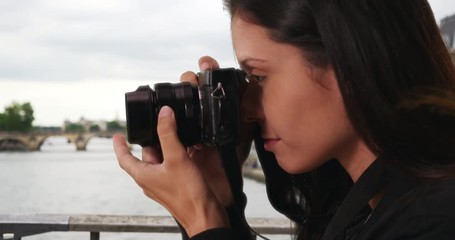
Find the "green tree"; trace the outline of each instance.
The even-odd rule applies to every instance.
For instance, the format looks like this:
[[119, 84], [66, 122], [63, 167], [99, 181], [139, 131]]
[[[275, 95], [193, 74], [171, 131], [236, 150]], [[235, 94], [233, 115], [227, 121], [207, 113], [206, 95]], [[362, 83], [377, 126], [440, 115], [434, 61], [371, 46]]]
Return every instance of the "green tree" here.
[[71, 123], [69, 124], [65, 127], [65, 132], [83, 132], [85, 131], [84, 126], [80, 124]]
[[113, 131], [124, 130], [125, 128], [117, 121], [111, 121], [107, 122], [107, 130], [109, 131]]
[[0, 131], [3, 131], [7, 130], [5, 128], [5, 115], [4, 113], [0, 113]]
[[30, 103], [28, 102], [21, 104], [22, 103], [13, 102], [12, 104], [6, 107], [4, 113], [0, 113], [0, 129], [6, 131], [15, 131], [26, 132], [31, 130], [34, 119], [34, 111]]
[[100, 127], [99, 126], [99, 125], [94, 124], [96, 125], [91, 125], [89, 130], [91, 131], [89, 132], [97, 132], [101, 131]]

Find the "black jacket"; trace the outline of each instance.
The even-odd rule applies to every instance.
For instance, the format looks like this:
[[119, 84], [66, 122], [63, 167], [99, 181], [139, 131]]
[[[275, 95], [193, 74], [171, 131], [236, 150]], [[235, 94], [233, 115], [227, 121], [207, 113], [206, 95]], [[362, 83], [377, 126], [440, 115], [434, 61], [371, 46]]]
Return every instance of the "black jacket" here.
[[[351, 219], [351, 221], [356, 221], [355, 225], [351, 225], [336, 236], [335, 239], [385, 239], [389, 240], [396, 239], [408, 239], [451, 240], [455, 239], [455, 179], [438, 181], [421, 184], [412, 182], [400, 175], [395, 175], [393, 179], [388, 183], [384, 191], [382, 199], [373, 211], [362, 209], [360, 216], [360, 221]], [[194, 236], [191, 240], [211, 240], [209, 239], [227, 240], [240, 239], [233, 233], [232, 229], [212, 229]]]
[[[322, 239], [385, 239], [430, 239], [451, 240], [455, 239], [455, 179], [450, 179], [420, 182], [409, 178], [400, 171], [386, 167], [379, 158], [366, 170], [345, 196], [343, 202], [337, 206], [334, 216], [330, 218]], [[269, 198], [273, 206], [279, 210], [287, 209], [276, 196], [280, 191], [280, 185], [274, 186], [274, 178], [280, 178], [281, 185], [286, 177], [286, 173], [279, 168], [275, 161], [271, 160], [272, 156], [261, 149], [260, 145], [256, 145], [259, 157], [265, 157], [268, 161], [261, 161], [266, 175]], [[221, 229], [208, 230], [195, 236], [190, 240], [215, 240], [252, 239], [249, 237], [239, 236], [235, 229]], [[381, 194], [381, 200], [373, 210], [369, 207], [368, 202], [371, 197], [379, 193]]]
[[434, 181], [434, 182], [419, 183], [414, 182], [398, 173], [394, 173], [391, 180], [387, 185], [383, 196], [377, 207], [371, 212], [371, 216], [363, 223], [359, 229], [357, 239], [438, 239], [442, 240], [447, 239], [455, 239], [455, 179]]
[[[385, 180], [383, 185], [376, 192], [381, 191], [382, 196], [378, 205], [372, 210], [368, 205], [368, 201], [361, 202], [349, 201], [342, 204], [339, 209], [341, 209], [345, 206], [350, 206], [358, 204], [364, 208], [350, 221], [356, 221], [336, 234], [336, 237], [328, 237], [331, 227], [337, 220], [337, 215], [333, 218], [326, 231], [325, 235], [326, 239], [455, 239], [455, 179], [450, 179], [427, 182], [420, 182], [407, 177], [399, 171], [393, 170], [386, 170], [382, 176]], [[374, 165], [370, 167], [353, 187], [346, 198], [359, 194], [359, 188], [355, 189], [358, 185], [363, 185], [364, 189], [371, 187], [372, 183], [364, 180], [369, 176], [376, 174], [385, 169], [377, 167], [382, 165], [379, 159]], [[370, 170], [375, 167], [374, 171]]]

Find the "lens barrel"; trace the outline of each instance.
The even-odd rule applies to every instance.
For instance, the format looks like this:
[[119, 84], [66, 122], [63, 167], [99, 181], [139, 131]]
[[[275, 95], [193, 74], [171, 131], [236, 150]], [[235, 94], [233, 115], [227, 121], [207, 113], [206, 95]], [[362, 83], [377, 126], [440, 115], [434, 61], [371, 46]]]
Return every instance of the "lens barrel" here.
[[127, 131], [129, 143], [138, 144], [143, 147], [150, 146], [159, 146], [159, 141], [158, 136], [156, 131], [159, 111], [162, 107], [167, 105], [173, 109], [177, 125], [177, 131], [181, 141], [184, 145], [189, 146], [199, 142], [201, 137], [200, 114], [201, 113], [198, 89], [197, 86], [189, 83], [179, 83], [175, 84], [167, 83], [160, 83], [154, 85], [155, 90], [151, 89], [148, 85], [139, 87], [136, 91], [126, 93], [125, 97], [127, 117]]
[[200, 142], [201, 138], [201, 128], [200, 124], [201, 106], [199, 98], [198, 87], [189, 83], [180, 83], [176, 84], [166, 83], [155, 84], [155, 91], [156, 101], [161, 109], [162, 106], [169, 106], [173, 109], [176, 122], [178, 135], [182, 143], [186, 146], [190, 146]]

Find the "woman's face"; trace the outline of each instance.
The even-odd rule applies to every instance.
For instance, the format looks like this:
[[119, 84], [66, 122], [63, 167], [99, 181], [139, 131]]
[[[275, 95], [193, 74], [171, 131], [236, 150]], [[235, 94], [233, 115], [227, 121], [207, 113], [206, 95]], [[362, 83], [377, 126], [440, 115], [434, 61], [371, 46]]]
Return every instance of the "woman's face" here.
[[331, 67], [321, 68], [312, 67], [305, 59], [299, 49], [288, 44], [279, 43], [270, 39], [265, 28], [243, 20], [235, 15], [232, 21], [232, 29], [233, 41], [236, 55], [241, 66], [250, 76], [250, 83], [243, 99], [242, 108], [244, 120], [258, 122], [262, 128], [262, 136], [265, 140], [265, 149], [274, 153], [280, 166], [289, 173], [301, 173], [314, 169], [329, 159], [342, 157], [352, 150], [354, 142], [358, 140], [347, 116], [334, 73]]

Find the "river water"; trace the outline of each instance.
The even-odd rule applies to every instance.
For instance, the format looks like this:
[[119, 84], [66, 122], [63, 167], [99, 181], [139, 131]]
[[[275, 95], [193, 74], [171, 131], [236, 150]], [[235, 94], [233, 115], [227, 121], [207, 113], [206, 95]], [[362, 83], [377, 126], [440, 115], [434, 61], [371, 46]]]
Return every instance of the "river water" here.
[[[119, 215], [142, 215], [169, 216], [168, 212], [158, 204], [144, 196], [142, 191], [126, 173], [119, 167], [113, 151], [111, 139], [93, 138], [87, 147], [87, 151], [76, 152], [74, 144], [68, 144], [65, 138], [53, 137], [46, 141], [39, 152], [0, 152], [0, 214], [33, 214], [37, 213], [50, 214], [96, 214]], [[246, 179], [244, 189], [249, 201], [246, 210], [247, 217], [261, 217], [284, 218], [281, 214], [277, 213], [270, 205], [267, 199], [264, 185], [255, 181]], [[179, 235], [173, 234], [118, 233], [101, 233], [101, 239], [178, 239]], [[51, 239], [89, 239], [88, 233], [49, 233], [23, 238], [32, 240]], [[290, 239], [290, 236], [271, 236], [272, 239]], [[140, 148], [133, 148], [133, 153], [140, 157]]]

